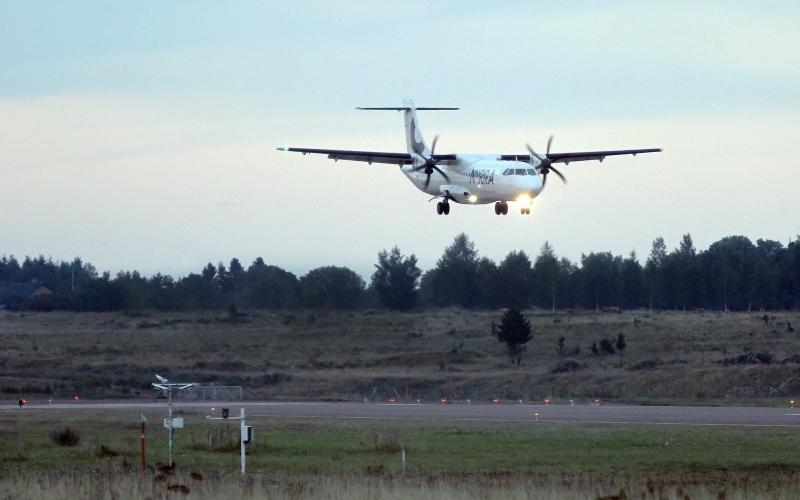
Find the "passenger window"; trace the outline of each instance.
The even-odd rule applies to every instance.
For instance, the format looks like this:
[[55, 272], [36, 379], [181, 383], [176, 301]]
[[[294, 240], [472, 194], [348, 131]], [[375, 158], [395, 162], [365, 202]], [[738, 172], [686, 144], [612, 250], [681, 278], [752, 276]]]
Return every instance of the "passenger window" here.
[[530, 175], [536, 175], [534, 169], [527, 169], [527, 174]]
[[516, 169], [515, 174], [518, 175], [526, 175], [526, 173], [525, 169]]

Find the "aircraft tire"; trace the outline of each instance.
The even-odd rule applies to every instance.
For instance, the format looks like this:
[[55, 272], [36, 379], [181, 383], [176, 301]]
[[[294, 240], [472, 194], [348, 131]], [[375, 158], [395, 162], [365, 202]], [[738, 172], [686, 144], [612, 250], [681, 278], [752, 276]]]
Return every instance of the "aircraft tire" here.
[[443, 206], [443, 211], [444, 215], [449, 215], [450, 211], [450, 207], [449, 203], [444, 203]]
[[444, 212], [443, 206], [442, 202], [437, 202], [436, 209], [437, 215], [442, 215]]

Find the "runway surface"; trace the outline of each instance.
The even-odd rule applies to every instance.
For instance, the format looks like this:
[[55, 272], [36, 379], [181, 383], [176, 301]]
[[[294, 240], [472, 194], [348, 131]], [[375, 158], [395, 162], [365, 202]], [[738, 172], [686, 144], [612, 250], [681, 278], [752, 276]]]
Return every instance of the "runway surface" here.
[[[264, 416], [360, 419], [386, 419], [497, 422], [556, 422], [582, 424], [611, 424], [615, 425], [634, 424], [704, 426], [800, 427], [800, 409], [785, 407], [709, 407], [570, 404], [537, 405], [508, 402], [500, 404], [408, 404], [332, 402], [176, 402], [173, 407], [211, 413], [211, 408], [229, 407], [232, 414], [238, 414], [238, 408], [245, 407], [249, 418]], [[123, 411], [136, 412], [166, 410], [166, 401], [84, 401], [64, 403], [33, 402], [21, 409], [15, 404], [0, 404], [0, 412], [50, 412]]]

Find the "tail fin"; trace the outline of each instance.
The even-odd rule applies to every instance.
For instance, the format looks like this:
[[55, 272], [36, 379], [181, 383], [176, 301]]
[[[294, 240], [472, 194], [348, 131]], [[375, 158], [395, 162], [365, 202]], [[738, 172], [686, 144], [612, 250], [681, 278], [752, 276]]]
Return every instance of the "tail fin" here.
[[430, 150], [425, 142], [421, 132], [419, 128], [416, 113], [417, 110], [457, 110], [460, 108], [448, 107], [416, 107], [413, 101], [408, 99], [403, 101], [403, 107], [359, 107], [358, 110], [395, 110], [404, 112], [404, 118], [407, 148], [407, 152], [427, 156], [430, 154]]

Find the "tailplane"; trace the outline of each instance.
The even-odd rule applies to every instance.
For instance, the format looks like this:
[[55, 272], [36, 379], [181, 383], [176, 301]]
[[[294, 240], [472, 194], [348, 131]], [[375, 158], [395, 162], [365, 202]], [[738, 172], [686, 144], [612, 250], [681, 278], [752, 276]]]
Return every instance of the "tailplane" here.
[[403, 107], [359, 107], [358, 110], [390, 110], [403, 111], [407, 146], [407, 152], [414, 153], [426, 157], [430, 155], [430, 150], [425, 142], [419, 127], [416, 114], [416, 110], [457, 110], [460, 108], [450, 107], [415, 107], [413, 100], [403, 100]]

